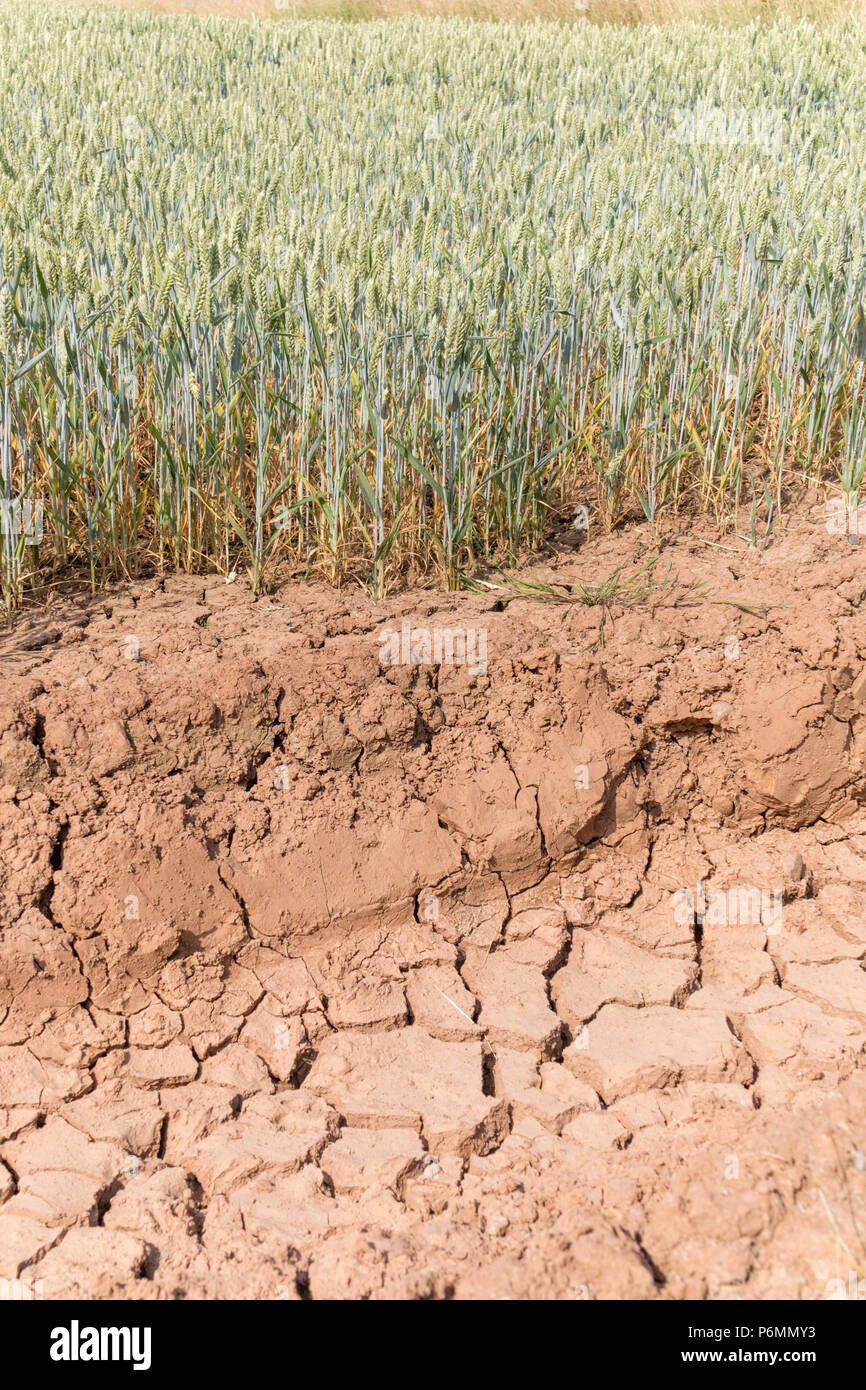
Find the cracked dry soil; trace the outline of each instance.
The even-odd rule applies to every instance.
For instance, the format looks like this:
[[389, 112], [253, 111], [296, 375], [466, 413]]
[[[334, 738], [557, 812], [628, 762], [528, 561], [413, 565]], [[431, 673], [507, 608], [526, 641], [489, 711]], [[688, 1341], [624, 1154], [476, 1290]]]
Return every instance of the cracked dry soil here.
[[[0, 642], [0, 1278], [38, 1283], [45, 1298], [824, 1298], [866, 1276], [866, 795], [866, 564], [805, 510], [763, 554], [683, 528], [656, 564], [673, 576], [635, 607], [599, 608], [420, 590], [383, 603], [293, 583], [257, 601], [238, 583], [177, 577], [29, 612]], [[485, 629], [488, 669], [379, 664], [379, 632], [402, 625]], [[535, 564], [533, 576], [573, 587], [636, 560], [648, 537], [639, 527]]]

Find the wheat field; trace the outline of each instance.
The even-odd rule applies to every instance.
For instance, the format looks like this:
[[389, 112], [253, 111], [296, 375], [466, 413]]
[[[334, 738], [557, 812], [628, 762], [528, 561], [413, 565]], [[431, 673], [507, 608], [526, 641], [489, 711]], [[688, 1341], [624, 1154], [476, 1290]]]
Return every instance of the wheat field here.
[[[359, 24], [282, 17], [273, 23], [0, 0], [0, 296], [2, 587], [6, 611], [66, 567], [83, 567], [92, 584], [156, 568], [245, 570], [260, 589], [281, 566], [365, 584], [377, 595], [407, 576], [432, 572], [452, 586], [537, 544], [550, 520], [591, 489], [606, 525], [691, 507], [769, 527], [798, 479], [828, 480], [855, 501], [864, 475], [864, 228], [866, 35], [857, 25], [783, 20], [725, 28], [691, 20], [647, 28], [552, 22], [518, 24], [416, 16]], [[42, 538], [16, 520], [23, 502], [43, 508]]]
[[[848, 21], [863, 23], [866, 18], [866, 0], [104, 0], [123, 8], [142, 9], [157, 13], [185, 13], [246, 18], [340, 18], [346, 20], [395, 18], [410, 15], [508, 21], [549, 20], [564, 22], [663, 24], [689, 19], [737, 25], [754, 21], [771, 22], [778, 18], [805, 19], [823, 23]], [[65, 3], [65, 0], [44, 0], [48, 3]], [[76, 0], [91, 5], [95, 0]]]

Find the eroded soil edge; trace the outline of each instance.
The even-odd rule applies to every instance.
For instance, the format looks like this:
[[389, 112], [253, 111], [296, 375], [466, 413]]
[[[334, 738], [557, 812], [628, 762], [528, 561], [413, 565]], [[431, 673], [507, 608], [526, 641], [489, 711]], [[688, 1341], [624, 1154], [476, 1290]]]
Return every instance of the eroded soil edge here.
[[[763, 554], [683, 535], [662, 552], [667, 579], [636, 604], [535, 603], [502, 591], [445, 597], [424, 591], [383, 605], [297, 585], [257, 602], [237, 584], [178, 578], [33, 615], [0, 641], [0, 1275], [55, 1297], [832, 1297], [866, 1279], [866, 812], [866, 569], [859, 553], [805, 515]], [[487, 668], [380, 663], [381, 631], [470, 629], [487, 634]], [[570, 587], [640, 562], [646, 534], [591, 541], [536, 568], [535, 577]]]

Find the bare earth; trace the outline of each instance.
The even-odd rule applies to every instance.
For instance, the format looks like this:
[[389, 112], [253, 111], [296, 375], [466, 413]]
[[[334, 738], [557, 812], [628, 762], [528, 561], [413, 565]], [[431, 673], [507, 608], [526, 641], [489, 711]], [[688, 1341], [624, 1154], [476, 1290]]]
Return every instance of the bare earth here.
[[[866, 564], [863, 550], [827, 533], [820, 508], [805, 510], [764, 553], [685, 528], [661, 551], [653, 592], [631, 607], [613, 602], [599, 643], [600, 606], [534, 603], [504, 590], [448, 596], [426, 589], [376, 606], [362, 594], [294, 584], [256, 602], [242, 583], [175, 577], [32, 613], [0, 642], [0, 1279], [22, 1279], [48, 1298], [818, 1298], [851, 1296], [866, 1278]], [[380, 632], [419, 628], [486, 631], [487, 672], [461, 665], [381, 665]], [[640, 528], [560, 551], [526, 573], [572, 587], [645, 563], [650, 536]]]

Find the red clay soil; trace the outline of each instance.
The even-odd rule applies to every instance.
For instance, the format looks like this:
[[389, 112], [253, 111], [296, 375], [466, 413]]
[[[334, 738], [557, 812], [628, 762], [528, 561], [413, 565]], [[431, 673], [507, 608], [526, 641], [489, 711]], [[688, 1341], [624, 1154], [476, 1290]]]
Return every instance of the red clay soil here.
[[[257, 601], [242, 582], [180, 577], [29, 612], [0, 643], [0, 1277], [47, 1298], [825, 1298], [866, 1293], [866, 550], [828, 533], [821, 508], [802, 511], [764, 552], [690, 528], [672, 536], [655, 563], [653, 590], [598, 606], [579, 602], [577, 585], [635, 572], [651, 553], [645, 529], [590, 539], [521, 573], [566, 587], [562, 603], [536, 602], [505, 588], [450, 596], [422, 590], [376, 605], [362, 594], [293, 584]], [[417, 656], [446, 629], [486, 635], [486, 661], [382, 664], [382, 653], [400, 656], [404, 622]]]

